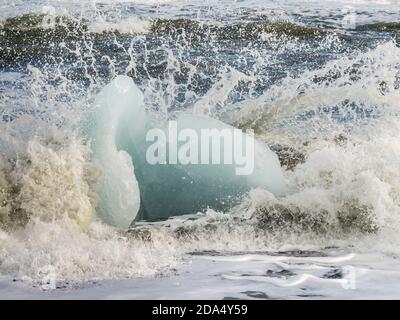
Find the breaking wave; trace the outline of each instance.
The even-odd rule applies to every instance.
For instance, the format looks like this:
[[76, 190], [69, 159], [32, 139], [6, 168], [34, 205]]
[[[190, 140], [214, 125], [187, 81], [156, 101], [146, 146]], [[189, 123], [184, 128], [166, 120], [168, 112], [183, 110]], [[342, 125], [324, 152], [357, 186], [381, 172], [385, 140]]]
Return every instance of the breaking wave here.
[[[400, 132], [399, 112], [400, 90], [400, 51], [395, 23], [386, 22], [348, 33], [290, 22], [236, 23], [202, 22], [188, 18], [174, 19], [125, 18], [117, 22], [88, 24], [83, 19], [56, 17], [56, 27], [46, 31], [42, 28], [43, 16], [31, 15], [9, 19], [3, 22], [0, 36], [5, 42], [0, 47], [0, 112], [0, 270], [1, 274], [36, 283], [51, 269], [66, 283], [92, 280], [163, 275], [171, 273], [185, 254], [204, 251], [229, 252], [319, 249], [335, 246], [345, 249], [351, 247], [361, 251], [376, 250], [398, 254], [400, 219]], [[138, 222], [128, 230], [117, 229], [104, 224], [96, 215], [97, 196], [95, 186], [102, 171], [91, 162], [91, 146], [79, 130], [80, 121], [91, 108], [94, 95], [117, 74], [130, 75], [143, 91], [148, 111], [161, 118], [174, 118], [182, 109], [209, 115], [244, 129], [251, 128], [279, 155], [290, 194], [279, 199], [262, 189], [252, 190], [239, 205], [226, 214], [210, 210], [154, 223]], [[359, 36], [363, 31], [369, 47], [365, 50]]]

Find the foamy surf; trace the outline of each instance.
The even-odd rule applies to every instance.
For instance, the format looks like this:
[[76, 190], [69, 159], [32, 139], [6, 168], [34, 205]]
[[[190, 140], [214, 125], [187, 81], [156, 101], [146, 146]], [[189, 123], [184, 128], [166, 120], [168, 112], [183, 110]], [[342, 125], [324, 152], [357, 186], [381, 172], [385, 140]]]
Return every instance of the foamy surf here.
[[[4, 11], [0, 34], [6, 45], [0, 45], [0, 227], [0, 296], [34, 298], [64, 298], [76, 294], [78, 298], [205, 298], [349, 298], [356, 293], [361, 298], [397, 296], [397, 265], [400, 219], [399, 69], [398, 25], [392, 18], [397, 12], [393, 1], [381, 7], [375, 16], [376, 5], [356, 3], [354, 9], [363, 8], [358, 25], [353, 28], [343, 27], [344, 13], [331, 21], [327, 17], [341, 5], [331, 3], [323, 12], [318, 4], [307, 3], [308, 13], [274, 3], [244, 2], [238, 14], [235, 8], [208, 10], [204, 3], [179, 4], [180, 14], [170, 5], [112, 2], [103, 7], [45, 3], [57, 9], [55, 18], [49, 10], [42, 12], [43, 2], [39, 1], [20, 11], [21, 4]], [[158, 222], [136, 221], [130, 229], [110, 227], [99, 213], [99, 204], [106, 198], [98, 191], [99, 181], [107, 175], [95, 160], [96, 148], [82, 131], [82, 122], [92, 112], [96, 95], [119, 74], [132, 78], [143, 94], [146, 111], [156, 123], [178, 118], [183, 112], [212, 117], [245, 130], [250, 129], [278, 155], [289, 192], [282, 197], [258, 187], [248, 191], [240, 202], [225, 212], [208, 208]], [[109, 216], [121, 214], [119, 207], [111, 204], [106, 209]], [[130, 171], [136, 165], [123, 156], [122, 161]], [[129, 193], [117, 192], [117, 201]], [[55, 29], [49, 28], [48, 21], [55, 21]], [[167, 205], [174, 206], [177, 199], [171, 199]]]

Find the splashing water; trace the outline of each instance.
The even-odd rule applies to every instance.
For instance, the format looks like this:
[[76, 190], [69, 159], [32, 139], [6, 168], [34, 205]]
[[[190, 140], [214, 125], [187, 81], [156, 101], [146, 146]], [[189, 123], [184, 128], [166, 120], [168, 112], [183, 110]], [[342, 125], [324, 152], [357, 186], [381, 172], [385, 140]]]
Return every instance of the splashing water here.
[[[312, 2], [304, 12], [287, 5], [249, 1], [226, 10], [193, 1], [192, 6], [179, 1], [175, 4], [107, 2], [82, 5], [35, 1], [28, 7], [16, 0], [0, 19], [0, 271], [2, 275], [38, 282], [49, 265], [54, 269], [59, 280], [66, 282], [134, 277], [151, 277], [171, 273], [188, 253], [210, 251], [219, 253], [291, 250], [317, 250], [328, 253], [327, 247], [338, 247], [340, 252], [351, 251], [399, 255], [400, 203], [400, 126], [399, 118], [400, 84], [399, 12], [396, 1], [381, 5], [353, 3], [361, 18], [353, 29], [342, 28], [343, 13], [333, 18], [330, 13], [339, 11], [336, 3], [322, 9]], [[251, 129], [277, 153], [285, 170], [284, 175], [291, 192], [281, 199], [262, 189], [252, 190], [241, 203], [226, 214], [210, 210], [157, 223], [140, 222], [127, 231], [104, 225], [95, 214], [99, 196], [95, 191], [102, 172], [92, 161], [91, 143], [80, 129], [81, 120], [92, 110], [94, 96], [116, 75], [130, 75], [143, 93], [147, 111], [158, 120], [175, 119], [183, 110], [212, 117], [244, 129]]]

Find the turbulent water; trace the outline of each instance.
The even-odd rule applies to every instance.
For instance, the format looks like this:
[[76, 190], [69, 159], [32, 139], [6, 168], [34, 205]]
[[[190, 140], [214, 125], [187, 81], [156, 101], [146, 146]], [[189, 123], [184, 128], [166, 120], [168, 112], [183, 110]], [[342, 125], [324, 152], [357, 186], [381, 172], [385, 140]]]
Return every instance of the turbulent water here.
[[[400, 3], [396, 1], [347, 1], [337, 2], [247, 0], [238, 2], [224, 1], [42, 1], [2, 0], [0, 9], [0, 275], [0, 292], [30, 297], [39, 293], [27, 291], [32, 286], [67, 288], [76, 287], [85, 297], [107, 297], [118, 288], [124, 292], [119, 297], [156, 297], [274, 298], [396, 296], [400, 290], [398, 262], [400, 250]], [[276, 197], [266, 190], [256, 189], [249, 192], [241, 203], [227, 212], [208, 210], [153, 223], [137, 222], [128, 230], [114, 228], [103, 223], [96, 213], [100, 199], [96, 187], [103, 171], [92, 160], [91, 142], [82, 130], [82, 120], [92, 111], [95, 95], [117, 75], [126, 75], [132, 78], [143, 93], [147, 112], [159, 120], [174, 119], [183, 111], [216, 118], [243, 130], [251, 129], [279, 155], [289, 193], [284, 197]], [[355, 274], [356, 287], [346, 289], [348, 269]], [[176, 279], [185, 284], [165, 295]], [[130, 280], [141, 292], [129, 292]], [[194, 289], [204, 280], [210, 287]], [[9, 283], [10, 279], [22, 282], [21, 286]], [[49, 295], [60, 295], [61, 288]], [[109, 289], [108, 280], [116, 281]], [[100, 280], [100, 288], [92, 286]]]

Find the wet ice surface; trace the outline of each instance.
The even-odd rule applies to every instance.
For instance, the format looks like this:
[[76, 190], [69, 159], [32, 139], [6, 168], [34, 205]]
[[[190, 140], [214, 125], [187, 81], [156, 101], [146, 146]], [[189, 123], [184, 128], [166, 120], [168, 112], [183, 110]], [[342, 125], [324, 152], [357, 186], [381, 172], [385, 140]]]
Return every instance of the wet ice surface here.
[[[258, 299], [399, 298], [400, 161], [399, 82], [400, 47], [398, 35], [399, 1], [377, 1], [309, 2], [307, 6], [294, 5], [303, 1], [244, 0], [231, 7], [229, 0], [219, 1], [214, 7], [209, 0], [177, 1], [154, 7], [108, 0], [106, 4], [82, 8], [84, 18], [90, 21], [88, 31], [75, 27], [68, 33], [72, 38], [65, 43], [57, 32], [48, 42], [44, 34], [22, 32], [20, 38], [8, 37], [12, 55], [7, 54], [0, 71], [0, 213], [5, 217], [22, 212], [14, 221], [28, 224], [17, 231], [0, 228], [0, 298], [55, 299], [144, 299], [235, 298]], [[202, 222], [177, 221], [177, 225], [160, 227], [153, 223], [138, 232], [126, 235], [95, 220], [95, 195], [92, 191], [96, 174], [88, 155], [91, 151], [74, 128], [88, 109], [93, 95], [118, 74], [134, 77], [144, 92], [148, 111], [161, 120], [173, 119], [182, 111], [208, 112], [212, 116], [244, 129], [254, 128], [261, 139], [271, 145], [298, 152], [301, 161], [292, 167], [289, 154], [285, 176], [294, 193], [284, 199], [273, 199], [264, 192], [257, 192], [232, 212], [234, 219], [226, 219], [214, 212]], [[41, 13], [44, 6], [54, 6], [56, 14], [73, 18], [81, 12], [81, 3], [44, 0], [28, 2], [15, 0], [12, 6], [0, 4], [0, 17], [17, 17], [25, 13]], [[356, 29], [344, 30], [343, 20], [349, 12], [343, 4], [354, 5], [357, 15]], [[40, 284], [46, 271], [57, 270], [55, 290], [44, 290]], [[293, 227], [296, 234], [282, 234], [276, 241], [269, 232], [281, 224]], [[264, 27], [244, 38], [241, 31], [254, 22], [265, 21]], [[308, 226], [318, 234], [297, 240], [297, 234]], [[198, 37], [200, 22], [215, 29]], [[14, 154], [27, 160], [16, 167], [12, 165]], [[38, 45], [26, 46], [25, 37], [38, 41]], [[182, 28], [187, 36], [183, 38], [173, 30]], [[117, 206], [110, 206], [110, 214], [118, 214]], [[302, 251], [287, 251], [293, 244]], [[22, 30], [26, 17], [16, 24]], [[155, 19], [155, 30], [151, 30], [150, 19]], [[193, 254], [187, 253], [201, 250], [216, 250]], [[385, 23], [368, 29], [368, 24]], [[119, 33], [103, 35], [104, 30]], [[371, 241], [362, 241], [366, 233]], [[271, 250], [285, 250], [278, 255]]]
[[188, 299], [395, 299], [399, 297], [400, 263], [398, 259], [385, 255], [377, 254], [334, 253], [328, 256], [320, 252], [306, 251], [293, 251], [277, 253], [260, 253], [225, 255], [209, 252], [202, 254], [188, 255], [184, 257], [184, 262], [176, 271], [175, 275], [160, 277], [92, 282], [66, 288], [62, 283], [56, 283], [57, 290], [44, 290], [41, 286], [33, 287], [26, 283], [3, 278], [0, 282], [0, 299], [167, 299], [183, 300]]

